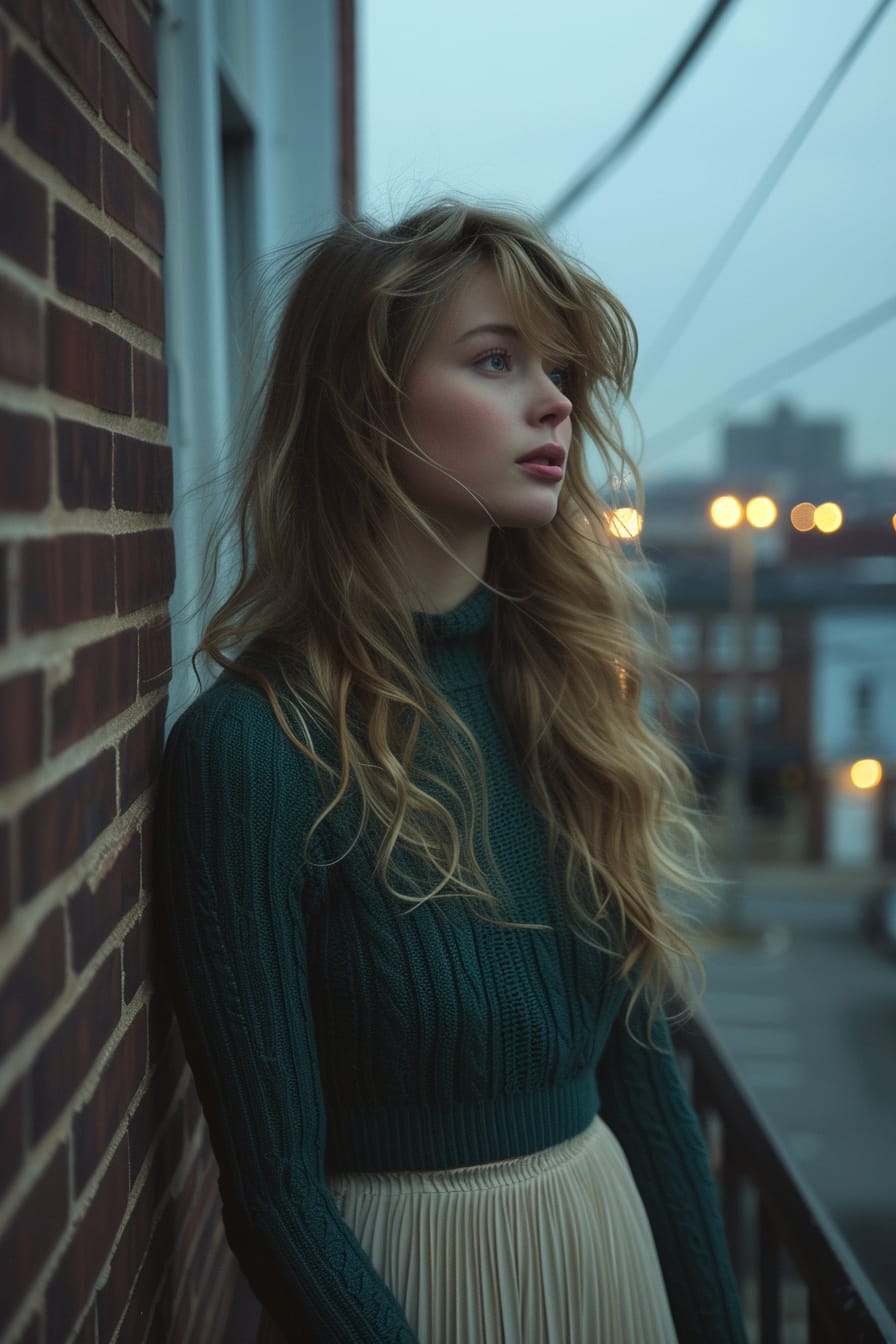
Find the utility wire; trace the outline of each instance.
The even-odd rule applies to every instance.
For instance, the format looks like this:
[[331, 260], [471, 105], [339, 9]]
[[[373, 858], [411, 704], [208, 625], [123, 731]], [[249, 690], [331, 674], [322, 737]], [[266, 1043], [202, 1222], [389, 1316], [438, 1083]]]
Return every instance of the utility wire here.
[[646, 371], [638, 380], [638, 395], [642, 394], [692, 320], [706, 296], [800, 148], [820, 115], [868, 39], [891, 0], [879, 0], [813, 97], [737, 212], [646, 353], [644, 360]]
[[641, 135], [684, 74], [709, 36], [712, 30], [733, 0], [716, 0], [660, 84], [628, 126], [582, 170], [570, 185], [544, 213], [543, 220], [546, 227], [552, 226], [609, 168]]
[[672, 441], [664, 456], [690, 439], [714, 417], [759, 393], [771, 389], [788, 376], [806, 369], [835, 352], [846, 347], [896, 317], [896, 293], [883, 301], [805, 345], [743, 377], [698, 409], [654, 434], [647, 435], [651, 448], [658, 443]]

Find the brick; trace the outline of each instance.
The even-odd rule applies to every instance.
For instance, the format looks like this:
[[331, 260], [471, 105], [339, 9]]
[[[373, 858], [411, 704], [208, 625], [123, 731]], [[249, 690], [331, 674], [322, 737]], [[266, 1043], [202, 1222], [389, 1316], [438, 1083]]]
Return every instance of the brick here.
[[68, 915], [72, 949], [72, 964], [75, 971], [80, 972], [115, 928], [134, 906], [139, 898], [140, 875], [139, 870], [140, 844], [139, 836], [135, 833], [115, 861], [93, 890], [86, 882], [69, 898]]
[[172, 453], [170, 446], [143, 441], [115, 434], [115, 503], [117, 508], [143, 513], [168, 514], [173, 506], [173, 476]]
[[153, 854], [154, 820], [154, 814], [152, 809], [145, 814], [139, 827], [140, 849], [141, 892], [145, 895], [150, 895], [152, 888], [152, 876], [154, 859]]
[[161, 170], [161, 164], [156, 115], [154, 107], [143, 98], [134, 88], [131, 93], [130, 110], [130, 128], [132, 145], [150, 167], [158, 174]]
[[42, 671], [34, 670], [14, 675], [0, 683], [0, 721], [4, 726], [0, 739], [0, 786], [37, 768], [43, 757], [44, 694], [44, 680]]
[[4, 155], [0, 153], [0, 199], [4, 203], [0, 215], [0, 252], [42, 277], [47, 273], [48, 234], [47, 223], [47, 194], [44, 186]]
[[7, 276], [0, 274], [0, 376], [19, 383], [34, 386], [42, 381], [44, 337], [41, 304], [35, 296]]
[[25, 1112], [24, 1108], [25, 1094], [24, 1085], [20, 1080], [13, 1087], [0, 1106], [0, 1198], [4, 1195], [19, 1171], [24, 1160], [25, 1142]]
[[71, 675], [53, 690], [50, 706], [51, 728], [51, 753], [57, 754], [121, 712], [135, 701], [137, 694], [137, 660], [138, 638], [136, 629], [128, 629], [80, 649], [73, 655]]
[[33, 1183], [23, 1203], [11, 1220], [0, 1242], [0, 1263], [4, 1266], [0, 1277], [0, 1331], [4, 1330], [14, 1312], [26, 1295], [29, 1287], [44, 1265], [66, 1227], [69, 1209], [68, 1188], [68, 1148], [66, 1142], [57, 1148], [47, 1165]]
[[[131, 1156], [131, 1174], [132, 1184], [137, 1182], [148, 1153], [159, 1138], [162, 1119], [168, 1112], [179, 1117], [165, 1140], [169, 1145], [168, 1158], [160, 1162], [158, 1147], [153, 1155], [153, 1176], [157, 1178], [162, 1168], [175, 1170], [179, 1157], [177, 1133], [184, 1137], [184, 1115], [182, 1102], [172, 1105], [173, 1096], [187, 1067], [180, 1032], [176, 1029], [170, 1032], [148, 1086], [138, 1106], [129, 1119], [128, 1132]], [[153, 1017], [151, 1000], [150, 1009], [150, 1056], [152, 1056]], [[178, 1159], [171, 1164], [172, 1157]]]
[[147, 1026], [145, 1009], [141, 1009], [127, 1030], [104, 1067], [97, 1087], [85, 1105], [75, 1113], [72, 1123], [74, 1160], [75, 1198], [79, 1195], [92, 1176], [126, 1114], [137, 1090], [145, 1075], [147, 1066]]
[[22, 1332], [16, 1337], [15, 1344], [42, 1344], [41, 1318], [40, 1315], [35, 1315], [29, 1321]]
[[153, 92], [157, 92], [157, 77], [154, 44], [151, 27], [135, 4], [128, 6], [128, 31], [126, 47], [129, 55], [138, 73]]
[[65, 981], [65, 935], [62, 911], [58, 908], [49, 914], [7, 976], [0, 990], [0, 1054], [4, 1054], [46, 1013], [62, 992]]
[[92, 106], [99, 111], [100, 84], [99, 69], [99, 45], [95, 35], [77, 6], [70, 0], [42, 0], [41, 6], [44, 47]]
[[41, 31], [40, 0], [3, 0], [3, 8], [21, 24], [35, 37], [40, 39]]
[[51, 303], [47, 305], [47, 382], [49, 387], [63, 395], [101, 409], [127, 415], [131, 414], [131, 346], [101, 324], [87, 322]]
[[128, 933], [123, 944], [124, 1000], [127, 1005], [150, 976], [153, 948], [153, 925], [152, 908], [150, 904], [145, 910], [138, 921]]
[[10, 88], [10, 63], [9, 36], [4, 26], [0, 25], [0, 126], [8, 120], [11, 111]]
[[57, 286], [60, 291], [106, 311], [112, 308], [112, 273], [110, 243], [108, 236], [76, 212], [62, 203], [57, 203], [55, 210], [55, 265]]
[[96, 1058], [119, 1021], [121, 1010], [121, 972], [120, 953], [116, 947], [109, 955], [37, 1055], [30, 1074], [32, 1145], [56, 1119], [96, 1063]]
[[112, 1258], [108, 1278], [97, 1295], [98, 1322], [100, 1339], [110, 1340], [120, 1320], [151, 1239], [152, 1224], [160, 1189], [155, 1181], [147, 1180], [131, 1210]]
[[161, 763], [165, 724], [165, 702], [160, 702], [121, 740], [119, 747], [120, 809], [122, 813], [143, 793], [155, 783]]
[[163, 283], [160, 276], [153, 271], [135, 254], [117, 239], [112, 242], [113, 303], [116, 311], [142, 328], [161, 338], [165, 335]]
[[89, 1309], [76, 1336], [72, 1339], [72, 1344], [97, 1344], [96, 1306], [94, 1302]]
[[75, 421], [59, 420], [57, 424], [57, 475], [60, 498], [66, 509], [87, 508], [98, 510], [108, 510], [112, 503], [113, 438], [109, 431]]
[[154, 1065], [163, 1059], [171, 1041], [175, 1041], [177, 1049], [183, 1058], [183, 1045], [175, 1022], [171, 1000], [162, 983], [155, 987], [150, 1001], [149, 1020], [149, 1045], [151, 1061]]
[[[171, 1252], [164, 1258], [169, 1262], [162, 1272], [159, 1289], [156, 1294], [154, 1303], [146, 1314], [147, 1322], [145, 1340], [170, 1340], [174, 1314], [175, 1272], [180, 1278], [180, 1266], [172, 1263]], [[204, 1311], [205, 1320], [209, 1322], [211, 1330], [209, 1338], [221, 1339], [226, 1317], [217, 1322], [209, 1311]], [[140, 1310], [142, 1304], [138, 1303], [129, 1306], [128, 1317]], [[156, 1244], [154, 1241], [149, 1258], [154, 1263], [156, 1259]], [[162, 1232], [158, 1244], [160, 1252], [165, 1245]], [[211, 1296], [215, 1286], [221, 1287], [212, 1280]]]
[[106, 535], [73, 533], [53, 539], [24, 541], [21, 548], [21, 627], [27, 633], [50, 628], [58, 628], [74, 622], [115, 613], [115, 538]]
[[175, 1105], [163, 1127], [161, 1122], [171, 1098], [167, 1077], [163, 1080], [158, 1072], [153, 1077], [128, 1125], [132, 1185], [136, 1182], [150, 1148], [152, 1153], [146, 1182], [158, 1191], [166, 1188], [177, 1170], [184, 1148], [184, 1110], [182, 1100]]
[[[165, 1299], [170, 1299], [172, 1292], [172, 1243], [167, 1239], [172, 1225], [168, 1208], [163, 1232], [154, 1234], [150, 1247], [147, 1251], [145, 1261], [123, 1320], [120, 1338], [147, 1341], [172, 1338], [167, 1332], [159, 1333], [151, 1323], [154, 1298], [160, 1304], [163, 1318], [168, 1316], [168, 1306]], [[208, 1321], [203, 1304], [202, 1318], [204, 1322]]]
[[128, 1173], [127, 1144], [121, 1143], [118, 1148], [79, 1224], [75, 1228], [73, 1237], [49, 1285], [46, 1295], [46, 1336], [48, 1340], [65, 1340], [93, 1293], [97, 1279], [108, 1258], [123, 1217], [128, 1198]]
[[161, 256], [164, 242], [164, 216], [161, 196], [120, 152], [105, 141], [102, 153], [103, 198], [105, 211]]
[[90, 0], [93, 7], [122, 47], [127, 49], [128, 33], [127, 13], [134, 0]]
[[[7, 548], [0, 543], [0, 643], [5, 642], [8, 634], [8, 605], [9, 589], [7, 581]], [[0, 884], [0, 892], [2, 892], [2, 884]]]
[[0, 510], [29, 512], [42, 510], [49, 502], [50, 482], [50, 423], [42, 417], [20, 414], [0, 409]]
[[8, 821], [0, 821], [0, 927], [8, 921], [11, 913], [13, 897], [12, 857], [12, 823]]
[[167, 425], [168, 417], [167, 384], [167, 369], [164, 362], [144, 352], [134, 349], [134, 392], [133, 413], [136, 418], [144, 418], [163, 425]]
[[139, 691], [141, 695], [161, 687], [170, 681], [172, 671], [171, 622], [166, 619], [163, 623], [140, 626], [138, 659], [139, 669]]
[[93, 204], [99, 205], [101, 201], [100, 140], [95, 130], [54, 81], [48, 77], [23, 49], [14, 51], [12, 66], [12, 89], [16, 131], [23, 141], [56, 169]]
[[20, 819], [22, 898], [28, 900], [73, 863], [115, 818], [115, 751], [109, 748], [66, 777], [24, 809]]
[[123, 533], [115, 537], [115, 567], [119, 614], [128, 614], [168, 598], [173, 589], [175, 574], [175, 559], [173, 534], [169, 528], [131, 533]]
[[103, 117], [111, 128], [126, 142], [129, 137], [129, 128], [131, 89], [130, 82], [123, 68], [106, 46], [101, 47], [101, 103]]

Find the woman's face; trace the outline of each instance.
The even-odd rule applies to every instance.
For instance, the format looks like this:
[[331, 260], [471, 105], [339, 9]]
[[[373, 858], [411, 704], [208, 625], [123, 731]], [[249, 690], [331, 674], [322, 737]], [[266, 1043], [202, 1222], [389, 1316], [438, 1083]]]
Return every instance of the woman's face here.
[[460, 547], [495, 525], [514, 528], [546, 526], [555, 516], [572, 435], [571, 403], [562, 390], [562, 373], [521, 338], [494, 268], [480, 263], [440, 312], [414, 364], [407, 385], [406, 420], [415, 440], [430, 461], [400, 450], [393, 464], [397, 476], [414, 503]]

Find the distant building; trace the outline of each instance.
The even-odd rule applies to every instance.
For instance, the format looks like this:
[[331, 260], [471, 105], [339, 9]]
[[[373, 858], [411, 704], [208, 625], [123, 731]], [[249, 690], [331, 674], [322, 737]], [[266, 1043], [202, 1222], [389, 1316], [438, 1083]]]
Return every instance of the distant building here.
[[[850, 475], [846, 455], [846, 428], [839, 420], [814, 421], [781, 404], [762, 422], [726, 426], [723, 437], [724, 470], [718, 477], [663, 483], [647, 490], [643, 546], [652, 568], [651, 582], [661, 588], [668, 622], [669, 662], [674, 677], [663, 689], [657, 709], [674, 729], [709, 799], [719, 797], [730, 762], [741, 687], [745, 686], [749, 737], [749, 781], [755, 853], [765, 858], [820, 859], [851, 864], [896, 858], [896, 535], [891, 520], [896, 508], [896, 477]], [[718, 530], [708, 518], [712, 498], [731, 493], [745, 500], [755, 494], [769, 494], [779, 506], [779, 521], [768, 531], [752, 531], [753, 571], [749, 669], [741, 673], [739, 628], [732, 611], [731, 534]], [[830, 534], [794, 531], [789, 522], [790, 507], [804, 500], [817, 504], [829, 498], [839, 503], [845, 515], [842, 529]], [[849, 779], [849, 763], [864, 757], [881, 760], [884, 774], [880, 785], [862, 792]]]
[[789, 506], [814, 495], [814, 502], [837, 495], [846, 481], [846, 424], [840, 419], [815, 420], [803, 418], [786, 402], [779, 402], [765, 421], [730, 423], [723, 430], [723, 478], [731, 492], [764, 493]]

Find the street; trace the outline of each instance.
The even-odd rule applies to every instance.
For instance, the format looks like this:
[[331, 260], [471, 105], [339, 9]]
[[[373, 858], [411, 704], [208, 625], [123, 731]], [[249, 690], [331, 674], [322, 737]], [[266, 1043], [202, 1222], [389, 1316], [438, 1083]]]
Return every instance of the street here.
[[861, 885], [813, 885], [765, 875], [763, 881], [749, 880], [744, 895], [744, 926], [765, 932], [753, 945], [716, 947], [705, 951], [708, 980], [705, 1008], [739, 1072], [786, 1152], [832, 1217], [890, 1311], [896, 1315], [896, 963], [887, 961], [863, 938], [859, 926]]

